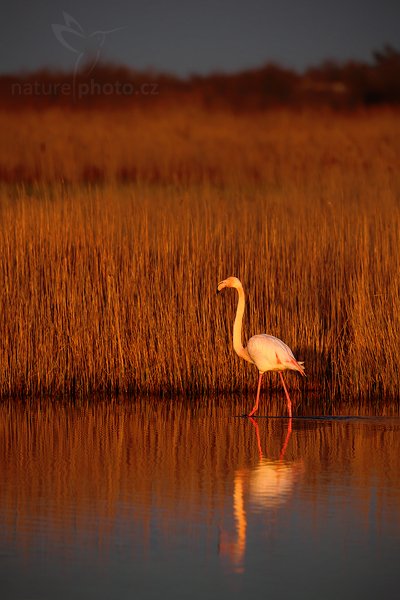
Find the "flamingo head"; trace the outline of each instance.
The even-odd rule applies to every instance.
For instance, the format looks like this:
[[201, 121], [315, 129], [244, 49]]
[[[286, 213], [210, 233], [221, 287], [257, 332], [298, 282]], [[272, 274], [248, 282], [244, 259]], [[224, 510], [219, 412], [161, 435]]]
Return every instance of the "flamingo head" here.
[[224, 288], [234, 288], [238, 289], [243, 287], [239, 279], [233, 276], [230, 277], [224, 280], [219, 283], [217, 289], [217, 293], [221, 292]]

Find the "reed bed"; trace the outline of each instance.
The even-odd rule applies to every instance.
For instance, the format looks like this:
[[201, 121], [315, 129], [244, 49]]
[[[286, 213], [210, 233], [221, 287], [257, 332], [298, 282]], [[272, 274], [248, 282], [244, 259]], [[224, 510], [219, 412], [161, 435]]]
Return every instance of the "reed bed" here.
[[[400, 340], [400, 172], [400, 121], [391, 110], [353, 114], [275, 112], [250, 115], [205, 112], [187, 107], [181, 110], [69, 113], [53, 110], [42, 112], [40, 123], [35, 112], [1, 114], [0, 187], [0, 395], [49, 395], [129, 392], [165, 395], [177, 393], [196, 395], [224, 391], [254, 392], [257, 372], [233, 355], [231, 337], [236, 299], [232, 290], [217, 298], [215, 292], [218, 281], [234, 273], [242, 280], [249, 299], [243, 338], [265, 330], [285, 340], [306, 365], [307, 380], [290, 377], [290, 387], [317, 393], [326, 398], [398, 396], [400, 381], [397, 352]], [[273, 386], [277, 380], [273, 374], [266, 380]]]

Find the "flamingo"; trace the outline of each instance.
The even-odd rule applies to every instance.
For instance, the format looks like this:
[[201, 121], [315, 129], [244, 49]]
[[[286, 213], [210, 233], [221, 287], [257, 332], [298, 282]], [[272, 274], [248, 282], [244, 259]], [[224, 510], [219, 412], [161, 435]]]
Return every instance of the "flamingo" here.
[[238, 301], [236, 315], [233, 330], [233, 347], [238, 356], [250, 363], [254, 364], [258, 367], [259, 375], [257, 393], [255, 405], [251, 411], [247, 416], [251, 417], [258, 411], [262, 378], [263, 374], [268, 371], [278, 371], [286, 395], [289, 418], [292, 418], [292, 404], [282, 373], [285, 370], [291, 370], [298, 371], [303, 377], [305, 375], [303, 363], [296, 360], [291, 349], [281, 340], [271, 335], [265, 334], [259, 334], [252, 337], [248, 340], [247, 347], [244, 348], [242, 344], [242, 324], [245, 305], [245, 295], [241, 281], [236, 277], [232, 276], [222, 281], [218, 284], [217, 293], [221, 292], [224, 288], [235, 288], [238, 293]]

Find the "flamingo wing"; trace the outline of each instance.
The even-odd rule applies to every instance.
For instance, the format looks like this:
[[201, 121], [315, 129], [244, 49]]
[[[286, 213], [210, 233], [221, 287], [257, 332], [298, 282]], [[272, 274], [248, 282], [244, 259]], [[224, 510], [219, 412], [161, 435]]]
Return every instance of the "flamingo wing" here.
[[296, 360], [290, 348], [281, 340], [271, 335], [266, 334], [254, 335], [248, 342], [247, 350], [251, 358], [261, 373], [268, 371], [282, 371], [287, 369], [299, 371], [304, 376], [304, 369], [301, 363]]

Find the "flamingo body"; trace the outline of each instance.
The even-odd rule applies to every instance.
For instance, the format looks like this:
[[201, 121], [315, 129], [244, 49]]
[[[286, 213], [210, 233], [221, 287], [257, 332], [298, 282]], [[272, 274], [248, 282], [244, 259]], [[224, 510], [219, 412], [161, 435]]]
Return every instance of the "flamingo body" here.
[[256, 402], [252, 410], [248, 416], [253, 416], [258, 409], [262, 377], [265, 372], [270, 371], [278, 371], [280, 376], [287, 400], [289, 418], [292, 417], [292, 406], [289, 394], [283, 378], [282, 371], [287, 370], [295, 370], [305, 377], [303, 363], [296, 360], [290, 348], [281, 340], [271, 335], [265, 334], [256, 335], [250, 338], [245, 348], [242, 344], [242, 324], [245, 305], [245, 297], [243, 287], [239, 279], [235, 277], [229, 277], [218, 284], [217, 292], [227, 287], [234, 288], [238, 291], [238, 302], [235, 320], [233, 330], [233, 346], [236, 353], [245, 360], [256, 365], [259, 371], [259, 377]]
[[260, 334], [252, 337], [248, 340], [247, 349], [249, 355], [254, 363], [257, 367], [260, 373], [271, 371], [295, 370], [303, 373], [302, 364], [297, 362], [290, 348], [281, 340], [271, 335], [265, 334]]

